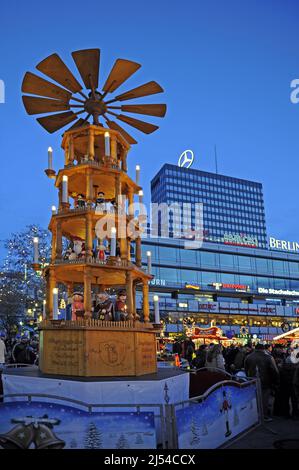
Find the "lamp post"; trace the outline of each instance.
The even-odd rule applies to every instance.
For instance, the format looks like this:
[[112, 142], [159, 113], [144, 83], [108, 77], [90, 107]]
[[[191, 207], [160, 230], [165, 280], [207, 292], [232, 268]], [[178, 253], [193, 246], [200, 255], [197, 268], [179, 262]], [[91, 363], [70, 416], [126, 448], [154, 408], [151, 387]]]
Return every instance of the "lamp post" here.
[[48, 168], [49, 170], [53, 170], [53, 151], [51, 147], [48, 147]]
[[62, 180], [62, 203], [64, 204], [68, 204], [68, 177], [67, 175], [63, 175]]
[[54, 204], [51, 208], [52, 212], [52, 215], [56, 215], [57, 214], [57, 210], [55, 205]]
[[111, 229], [111, 239], [110, 256], [116, 257], [116, 229], [117, 228], [113, 227]]
[[140, 173], [140, 165], [136, 165], [136, 184], [139, 185]]
[[155, 324], [160, 324], [160, 320], [159, 305], [159, 299], [158, 295], [154, 295], [153, 299], [154, 301], [154, 310], [155, 320]]
[[53, 298], [53, 320], [58, 319], [58, 288], [53, 288], [52, 292]]
[[138, 193], [139, 199], [139, 204], [142, 205], [143, 203], [143, 192], [141, 189]]
[[33, 239], [34, 253], [34, 264], [38, 264], [39, 260], [39, 239], [38, 237], [34, 237]]
[[151, 251], [147, 251], [147, 273], [150, 274], [151, 274]]
[[109, 132], [105, 132], [104, 136], [105, 144], [105, 156], [110, 157], [110, 136]]

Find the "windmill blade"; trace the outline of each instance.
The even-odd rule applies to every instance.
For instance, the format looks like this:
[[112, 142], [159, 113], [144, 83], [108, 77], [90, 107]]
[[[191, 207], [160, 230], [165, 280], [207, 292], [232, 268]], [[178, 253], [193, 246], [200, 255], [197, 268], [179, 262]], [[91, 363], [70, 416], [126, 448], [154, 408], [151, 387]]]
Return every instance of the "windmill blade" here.
[[122, 121], [125, 122], [131, 126], [136, 128], [144, 133], [149, 134], [153, 132], [159, 128], [159, 126], [154, 125], [150, 123], [126, 116], [121, 114], [117, 118]]
[[83, 119], [82, 118], [78, 119], [70, 128], [68, 128], [66, 132], [76, 129], [80, 127], [87, 126], [89, 126], [89, 122], [86, 121], [86, 119]]
[[[164, 104], [142, 104], [138, 105], [123, 105], [120, 107], [121, 111], [140, 114], [149, 115], [160, 117], [161, 117], [165, 116], [166, 110], [166, 105]], [[117, 109], [117, 107], [109, 107], [108, 105], [108, 109], [113, 108]]]
[[77, 115], [71, 111], [67, 112], [44, 117], [38, 118], [37, 119], [38, 122], [50, 133], [52, 133], [58, 130], [73, 121], [77, 119]]
[[71, 109], [69, 105], [62, 101], [45, 98], [32, 97], [28, 96], [22, 96], [23, 103], [26, 110], [29, 115], [38, 114], [68, 110]]
[[135, 62], [127, 60], [121, 59], [117, 59], [115, 62], [113, 67], [104, 85], [103, 90], [104, 92], [109, 93], [113, 92], [132, 75], [142, 66]]
[[[113, 101], [123, 101], [128, 100], [159, 93], [164, 91], [162, 87], [156, 82], [152, 81], [135, 88], [115, 97]], [[105, 103], [108, 104], [109, 102]]]
[[74, 93], [76, 93], [82, 90], [82, 86], [80, 84], [76, 79], [72, 73], [64, 63], [57, 53], [56, 53], [49, 56], [38, 64], [36, 67], [39, 71], [43, 72], [46, 75], [59, 83], [66, 88]]
[[70, 92], [61, 88], [54, 84], [30, 72], [26, 72], [22, 84], [22, 92], [37, 95], [58, 99], [68, 102], [72, 96]]
[[98, 86], [99, 76], [100, 54], [100, 49], [86, 49], [72, 52], [72, 56], [75, 62], [86, 88], [88, 89], [92, 89], [92, 85], [96, 89]]
[[120, 126], [115, 122], [114, 121], [110, 121], [109, 119], [105, 117], [107, 123], [109, 127], [110, 128], [114, 130], [119, 131], [120, 133], [125, 139], [129, 144], [135, 144], [138, 142], [129, 134]]

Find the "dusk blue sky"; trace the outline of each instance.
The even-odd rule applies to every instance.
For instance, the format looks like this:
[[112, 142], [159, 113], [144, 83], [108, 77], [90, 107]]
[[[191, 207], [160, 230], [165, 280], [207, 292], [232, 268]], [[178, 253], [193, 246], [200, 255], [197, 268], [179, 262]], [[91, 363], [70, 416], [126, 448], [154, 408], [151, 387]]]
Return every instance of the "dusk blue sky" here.
[[164, 119], [147, 119], [161, 126], [152, 136], [132, 131], [139, 144], [132, 148], [129, 158], [129, 170], [134, 174], [135, 163], [141, 164], [141, 181], [148, 202], [150, 197], [150, 180], [164, 162], [175, 163], [181, 152], [188, 148], [193, 149], [196, 157], [195, 168], [214, 172], [214, 145], [217, 145], [219, 173], [261, 182], [264, 186], [268, 235], [299, 242], [298, 223], [298, 206], [299, 106], [290, 102], [290, 82], [299, 76], [299, 2], [295, 0], [162, 0], [142, 1], [132, 0], [107, 2], [91, 0], [85, 4], [81, 1], [54, 0], [50, 2], [9, 0], [1, 5], [0, 50], [0, 77], [6, 84], [6, 103], [0, 105], [1, 186], [0, 190], [1, 220], [0, 240], [7, 238], [11, 232], [22, 230], [26, 224], [37, 223], [47, 228], [51, 205], [57, 203], [57, 195], [52, 182], [44, 173], [47, 163], [47, 149], [50, 144], [54, 151], [54, 163], [56, 168], [63, 166], [63, 155], [60, 149], [61, 132], [50, 135], [24, 110], [21, 98], [21, 83], [25, 71], [34, 71], [36, 63], [56, 51], [75, 72], [70, 52], [74, 50], [99, 47], [101, 51], [101, 82], [102, 86], [116, 58], [126, 58], [142, 63], [142, 68], [118, 90], [124, 91], [154, 79], [164, 87], [166, 93], [135, 102], [167, 102], [168, 111]]

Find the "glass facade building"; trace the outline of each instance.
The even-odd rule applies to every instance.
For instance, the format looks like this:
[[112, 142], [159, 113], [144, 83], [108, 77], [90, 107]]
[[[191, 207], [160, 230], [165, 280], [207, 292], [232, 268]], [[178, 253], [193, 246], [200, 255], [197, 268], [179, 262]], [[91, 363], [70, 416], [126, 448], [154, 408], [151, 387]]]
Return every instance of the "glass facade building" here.
[[[221, 242], [225, 241], [232, 244], [242, 244], [244, 240], [249, 245], [267, 248], [267, 237], [262, 184], [255, 182], [189, 168], [182, 168], [175, 165], [165, 164], [151, 181], [151, 197], [152, 203], [165, 203], [169, 205], [177, 203], [181, 206], [190, 203], [191, 207], [190, 221], [192, 230], [195, 228], [195, 203], [203, 203], [203, 219], [204, 237], [205, 241]], [[172, 238], [175, 224], [182, 224], [175, 209], [169, 212], [169, 234]]]
[[[161, 313], [166, 319], [175, 321], [192, 316], [199, 326], [208, 326], [214, 319], [225, 331], [232, 329], [238, 334], [243, 325], [252, 334], [262, 335], [266, 339], [282, 333], [282, 325], [287, 324], [291, 327], [299, 327], [299, 254], [264, 249], [230, 246], [220, 243], [204, 242], [200, 249], [185, 249], [184, 241], [170, 238], [145, 238], [142, 242], [142, 257], [144, 268], [147, 262], [147, 252], [151, 251], [153, 279], [150, 286], [151, 296], [151, 306], [153, 310], [153, 294], [159, 295], [160, 309]], [[138, 296], [137, 307], [141, 309], [140, 300]]]

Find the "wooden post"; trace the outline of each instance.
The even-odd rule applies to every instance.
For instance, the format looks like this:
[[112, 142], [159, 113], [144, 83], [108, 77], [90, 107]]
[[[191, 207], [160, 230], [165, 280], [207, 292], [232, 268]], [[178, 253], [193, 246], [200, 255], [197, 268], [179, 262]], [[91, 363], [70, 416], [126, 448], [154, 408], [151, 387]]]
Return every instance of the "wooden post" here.
[[149, 322], [149, 288], [148, 283], [147, 281], [143, 281], [143, 312], [144, 322], [147, 323]]
[[91, 206], [93, 201], [93, 190], [92, 179], [92, 175], [91, 168], [88, 168], [86, 172], [86, 201], [88, 206]]
[[85, 309], [84, 317], [86, 318], [90, 318], [91, 316], [92, 301], [91, 296], [91, 274], [89, 270], [85, 270], [84, 273], [84, 311]]
[[61, 225], [61, 221], [57, 221], [56, 226], [56, 259], [60, 260], [62, 257], [62, 234]]
[[141, 237], [137, 237], [136, 240], [135, 247], [136, 251], [135, 256], [136, 265], [139, 267], [143, 266], [142, 265], [141, 247]]
[[59, 210], [63, 209], [62, 208], [62, 183], [60, 183], [59, 188]]
[[133, 207], [134, 201], [134, 197], [133, 190], [130, 188], [129, 187], [128, 194], [128, 214], [130, 218], [130, 221], [133, 217], [134, 219], [134, 205]]
[[52, 263], [54, 263], [56, 259], [57, 243], [57, 221], [54, 225], [52, 232], [52, 238], [51, 255], [51, 259]]
[[121, 194], [121, 185], [120, 176], [118, 173], [115, 178], [115, 199], [117, 204], [119, 202], [118, 199], [118, 198]]
[[116, 136], [111, 134], [110, 133], [111, 145], [111, 157], [113, 164], [116, 164], [117, 160], [117, 143]]
[[126, 287], [127, 299], [128, 315], [128, 319], [131, 320], [133, 319], [134, 306], [133, 303], [133, 290], [132, 275], [130, 271], [127, 271], [126, 276]]
[[49, 283], [48, 296], [48, 300], [47, 305], [48, 303], [48, 307], [47, 311], [48, 311], [47, 317], [51, 319], [53, 319], [53, 289], [56, 288], [56, 281], [55, 272], [53, 268], [50, 268], [49, 271]]
[[132, 290], [133, 302], [133, 315], [135, 319], [136, 317], [136, 283], [138, 282], [134, 281], [133, 284]]
[[93, 129], [89, 129], [88, 136], [88, 150], [89, 158], [90, 160], [94, 160], [95, 152], [94, 142], [95, 134], [94, 136], [94, 131]]
[[124, 148], [122, 148], [121, 153], [122, 166], [122, 170], [125, 172], [127, 172], [127, 161], [126, 156], [127, 158], [126, 152]]
[[65, 165], [66, 167], [69, 163], [69, 136], [66, 141], [65, 148]]
[[73, 163], [74, 161], [74, 156], [75, 158], [74, 151], [74, 140], [73, 135], [70, 135], [69, 140], [69, 163]]
[[89, 211], [86, 215], [86, 236], [85, 241], [86, 257], [92, 257], [92, 243], [93, 239], [92, 234], [92, 213], [90, 212]]

